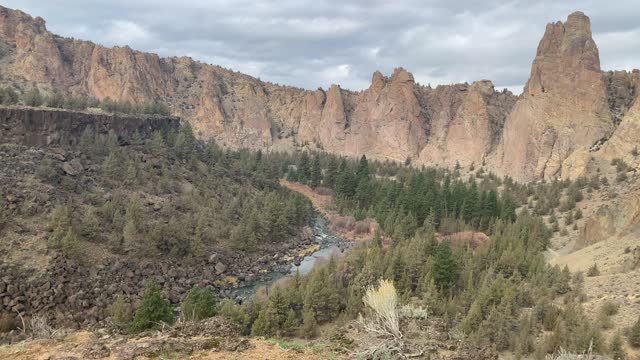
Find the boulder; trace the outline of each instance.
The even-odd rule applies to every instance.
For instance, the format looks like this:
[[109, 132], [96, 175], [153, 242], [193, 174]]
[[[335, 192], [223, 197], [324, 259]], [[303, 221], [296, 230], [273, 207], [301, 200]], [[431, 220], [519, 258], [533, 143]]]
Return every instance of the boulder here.
[[223, 274], [226, 271], [227, 267], [226, 265], [221, 262], [218, 262], [215, 266], [216, 274], [221, 275], [219, 274]]
[[82, 164], [79, 159], [74, 159], [70, 161], [68, 161], [63, 163], [62, 168], [65, 173], [71, 176], [76, 176], [80, 174], [84, 169], [84, 168]]

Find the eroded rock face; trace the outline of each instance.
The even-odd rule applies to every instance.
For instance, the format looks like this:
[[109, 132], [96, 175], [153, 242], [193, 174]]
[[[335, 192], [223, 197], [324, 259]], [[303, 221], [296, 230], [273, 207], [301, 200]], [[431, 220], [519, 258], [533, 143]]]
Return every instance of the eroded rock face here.
[[608, 140], [604, 144], [598, 153], [599, 157], [609, 162], [613, 159], [618, 158], [623, 160], [633, 167], [640, 166], [640, 158], [637, 154], [640, 146], [640, 95], [637, 90], [640, 90], [640, 70], [635, 70], [632, 72], [617, 72], [611, 75], [613, 82], [619, 86], [614, 87], [615, 91], [610, 102], [619, 120], [619, 125]]
[[576, 242], [576, 250], [615, 236], [620, 237], [640, 231], [640, 187], [636, 184], [633, 188], [624, 190], [624, 193], [599, 208], [594, 215], [586, 219], [584, 227], [581, 229], [581, 233]]
[[529, 79], [521, 96], [514, 107], [505, 124], [502, 141], [498, 150], [497, 165], [502, 173], [509, 174], [520, 180], [530, 180], [568, 175], [562, 166], [575, 151], [589, 148], [613, 128], [607, 100], [605, 77], [600, 70], [599, 53], [591, 34], [589, 18], [579, 11], [570, 15], [564, 23], [560, 22], [549, 24], [538, 48]]
[[137, 102], [152, 99], [166, 102], [175, 114], [189, 121], [201, 136], [214, 138], [226, 146], [286, 150], [298, 148], [322, 149], [346, 155], [357, 156], [364, 153], [372, 158], [404, 161], [409, 157], [417, 162], [447, 164], [478, 162], [491, 152], [505, 117], [514, 101], [511, 93], [496, 93], [488, 80], [470, 85], [443, 86], [433, 89], [416, 84], [412, 74], [403, 68], [397, 68], [389, 78], [378, 72], [374, 73], [371, 86], [363, 92], [351, 92], [334, 85], [327, 90], [311, 91], [266, 83], [254, 78], [215, 66], [203, 64], [188, 58], [164, 58], [123, 47], [106, 48], [89, 42], [58, 37], [47, 31], [44, 20], [2, 7], [0, 11], [0, 39], [8, 50], [3, 59], [7, 66], [0, 67], [0, 74], [17, 84], [35, 83], [43, 90], [56, 90], [102, 98], [107, 97]]
[[592, 38], [589, 18], [579, 11], [570, 15], [566, 21], [549, 24], [539, 45], [524, 92], [518, 99], [508, 91], [497, 92], [489, 80], [431, 88], [416, 83], [411, 73], [400, 67], [388, 77], [379, 72], [374, 72], [369, 89], [354, 93], [334, 84], [328, 89], [307, 90], [268, 83], [252, 77], [216, 66], [199, 63], [188, 57], [165, 58], [124, 47], [106, 48], [89, 42], [59, 37], [47, 31], [44, 21], [21, 12], [0, 7], [0, 77], [24, 90], [34, 84], [42, 90], [134, 101], [158, 100], [168, 104], [173, 113], [189, 121], [200, 136], [214, 139], [225, 146], [287, 151], [299, 149], [324, 150], [350, 156], [366, 155], [373, 159], [401, 161], [411, 159], [413, 164], [449, 166], [485, 163], [489, 169], [522, 181], [559, 177], [577, 177], [594, 165], [593, 158], [628, 157], [640, 132], [637, 101], [638, 73], [618, 72], [603, 73], [600, 69], [598, 49]]

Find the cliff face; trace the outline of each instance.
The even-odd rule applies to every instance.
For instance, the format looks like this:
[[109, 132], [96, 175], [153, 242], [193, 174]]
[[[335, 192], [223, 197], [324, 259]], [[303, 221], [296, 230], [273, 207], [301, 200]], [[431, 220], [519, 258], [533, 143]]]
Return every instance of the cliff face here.
[[0, 8], [0, 77], [25, 89], [35, 84], [44, 91], [56, 90], [74, 94], [134, 101], [157, 100], [167, 103], [173, 113], [189, 121], [201, 136], [212, 138], [227, 146], [290, 151], [299, 148], [320, 149], [351, 156], [365, 154], [371, 158], [404, 161], [409, 158], [415, 163], [448, 166], [485, 162], [490, 169], [523, 181], [560, 176], [571, 177], [579, 175], [591, 166], [592, 157], [618, 157], [630, 146], [639, 130], [637, 95], [638, 74], [622, 72], [606, 74], [600, 70], [598, 50], [591, 36], [590, 19], [580, 12], [569, 15], [567, 21], [549, 24], [539, 46], [524, 92], [518, 99], [508, 91], [497, 92], [489, 80], [431, 88], [416, 84], [411, 73], [399, 67], [388, 78], [379, 72], [374, 73], [369, 89], [359, 92], [346, 91], [337, 85], [312, 91], [266, 83], [252, 77], [216, 66], [199, 63], [189, 58], [164, 58], [123, 47], [106, 48], [86, 41], [62, 38], [48, 32], [42, 19], [32, 17], [20, 11]]
[[106, 135], [112, 129], [120, 139], [127, 139], [137, 132], [142, 138], [149, 138], [156, 131], [167, 130], [171, 128], [177, 131], [180, 120], [174, 117], [152, 116], [142, 117], [96, 114], [81, 112], [61, 111], [48, 109], [12, 108], [0, 108], [0, 142], [21, 144], [31, 146], [65, 146], [77, 144], [86, 128], [90, 128], [94, 133]]
[[47, 31], [43, 20], [18, 11], [2, 8], [0, 12], [0, 39], [4, 49], [0, 74], [16, 84], [35, 83], [40, 89], [134, 101], [153, 99], [167, 103], [175, 114], [188, 120], [202, 136], [211, 137], [228, 146], [288, 150], [305, 147], [356, 156], [364, 153], [373, 158], [403, 161], [409, 158], [419, 162], [439, 164], [467, 164], [480, 161], [493, 150], [503, 120], [516, 98], [509, 93], [497, 93], [490, 82], [486, 81], [471, 85], [443, 86], [433, 89], [417, 85], [409, 72], [399, 67], [389, 78], [376, 71], [369, 89], [357, 93], [343, 90], [337, 84], [326, 90], [310, 91], [267, 83], [251, 77], [215, 66], [203, 64], [188, 58], [163, 58], [124, 47], [106, 48], [89, 42], [58, 37]]
[[563, 165], [574, 153], [588, 149], [613, 128], [613, 123], [608, 107], [605, 78], [600, 69], [598, 50], [591, 36], [589, 18], [582, 13], [578, 12], [570, 15], [565, 23], [560, 22], [549, 24], [538, 48], [529, 79], [522, 95], [518, 100], [506, 122], [502, 139], [497, 156], [497, 166], [503, 173], [510, 174], [520, 179], [529, 180], [567, 175]]

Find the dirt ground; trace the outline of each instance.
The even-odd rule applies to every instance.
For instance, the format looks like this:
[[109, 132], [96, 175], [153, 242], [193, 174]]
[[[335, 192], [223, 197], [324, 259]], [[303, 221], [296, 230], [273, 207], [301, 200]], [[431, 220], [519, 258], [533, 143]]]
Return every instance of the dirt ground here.
[[[258, 360], [290, 360], [299, 359], [303, 360], [320, 359], [341, 359], [340, 355], [336, 354], [317, 346], [302, 346], [294, 348], [286, 348], [286, 344], [260, 339], [244, 339], [246, 343], [241, 350], [218, 350], [214, 349], [193, 351], [189, 354], [183, 352], [167, 350], [153, 351], [154, 343], [158, 338], [150, 338], [128, 339], [121, 337], [101, 339], [91, 332], [80, 331], [59, 339], [33, 340], [11, 345], [0, 346], [0, 360], [64, 360], [98, 358], [107, 360], [144, 359], [174, 359], [225, 360], [237, 359]], [[104, 345], [106, 350], [102, 350], [101, 356], [98, 356], [98, 343]], [[198, 339], [192, 337], [193, 342]]]

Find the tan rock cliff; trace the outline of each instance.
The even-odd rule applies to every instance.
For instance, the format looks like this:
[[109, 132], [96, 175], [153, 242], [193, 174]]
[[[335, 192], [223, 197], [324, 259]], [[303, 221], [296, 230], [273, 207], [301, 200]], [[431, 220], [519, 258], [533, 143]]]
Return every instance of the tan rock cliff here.
[[189, 121], [201, 136], [214, 139], [226, 146], [273, 150], [320, 149], [350, 156], [365, 154], [371, 158], [404, 161], [410, 158], [412, 163], [447, 166], [486, 163], [489, 169], [522, 181], [558, 177], [575, 177], [598, 166], [598, 162], [621, 156], [631, 164], [638, 164], [630, 155], [640, 134], [640, 109], [637, 100], [638, 72], [601, 72], [598, 50], [592, 38], [589, 18], [579, 12], [571, 14], [566, 21], [549, 24], [538, 48], [524, 92], [518, 99], [507, 91], [496, 91], [489, 80], [430, 88], [416, 83], [411, 73], [399, 67], [388, 78], [378, 71], [373, 74], [370, 88], [354, 93], [334, 84], [327, 90], [307, 90], [264, 82], [253, 77], [185, 57], [164, 58], [125, 47], [107, 48], [90, 42], [59, 37], [47, 31], [44, 21], [19, 11], [0, 7], [0, 82], [13, 84], [23, 90], [37, 85], [41, 90], [133, 101], [158, 100], [168, 104], [173, 113]]

